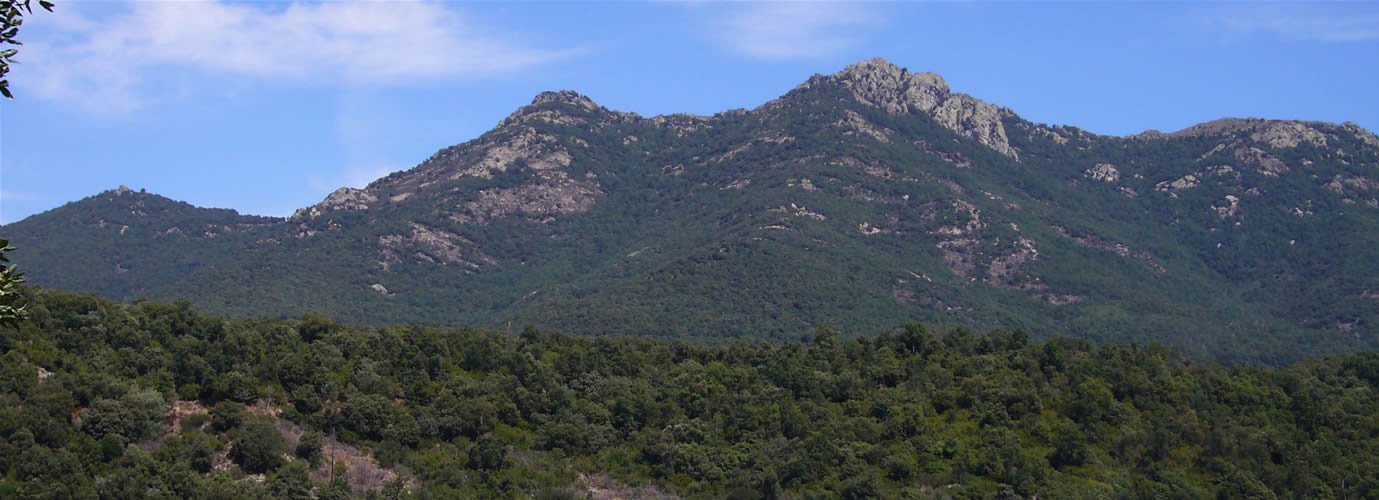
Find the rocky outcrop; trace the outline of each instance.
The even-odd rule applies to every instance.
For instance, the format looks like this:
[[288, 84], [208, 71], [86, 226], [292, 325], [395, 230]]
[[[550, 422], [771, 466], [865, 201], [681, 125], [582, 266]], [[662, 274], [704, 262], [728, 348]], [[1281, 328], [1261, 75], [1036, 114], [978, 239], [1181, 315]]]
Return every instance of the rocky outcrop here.
[[1018, 152], [1009, 143], [1002, 120], [1007, 113], [995, 106], [978, 100], [964, 94], [955, 94], [933, 113], [935, 120], [950, 130], [974, 139], [1000, 153], [1018, 161], [1019, 157]]
[[1225, 195], [1222, 201], [1213, 205], [1213, 209], [1218, 216], [1222, 218], [1229, 218], [1237, 216], [1239, 213], [1240, 198], [1234, 195]]
[[1110, 183], [1117, 182], [1120, 178], [1119, 170], [1113, 165], [1108, 163], [1098, 163], [1084, 172], [1085, 176], [1095, 181]]
[[1339, 174], [1332, 177], [1332, 180], [1323, 186], [1324, 189], [1339, 194], [1379, 191], [1379, 182], [1371, 179], [1360, 177]]
[[1327, 146], [1327, 136], [1310, 125], [1301, 122], [1287, 121], [1273, 121], [1257, 127], [1251, 135], [1252, 140], [1267, 144], [1273, 148], [1294, 148], [1301, 144], [1310, 144], [1314, 146], [1323, 147]]
[[1136, 137], [1148, 137], [1153, 136], [1159, 138], [1210, 137], [1221, 137], [1252, 130], [1263, 124], [1269, 122], [1269, 120], [1254, 118], [1224, 118], [1196, 124], [1175, 132], [1164, 134], [1153, 131], [1147, 132]]
[[[1039, 254], [1036, 242], [1028, 237], [1020, 236], [1002, 246], [999, 238], [990, 238], [984, 233], [988, 226], [978, 208], [965, 200], [954, 200], [946, 214], [927, 206], [922, 217], [937, 219], [940, 215], [947, 219], [945, 224], [930, 233], [939, 239], [936, 246], [943, 254], [943, 263], [957, 276], [975, 282], [979, 280], [985, 284], [1001, 288], [1035, 290], [1043, 287], [1036, 281], [1031, 281], [1024, 269], [1028, 263], [1038, 260]], [[1012, 229], [1018, 230], [1018, 226], [1012, 225]]]
[[1216, 165], [1206, 169], [1206, 174], [1217, 177], [1231, 177], [1239, 179], [1240, 175], [1231, 165]]
[[1189, 174], [1175, 180], [1159, 182], [1155, 185], [1155, 189], [1160, 192], [1183, 190], [1197, 187], [1200, 183], [1200, 179], [1195, 175]]
[[455, 222], [463, 224], [474, 223], [481, 224], [512, 215], [520, 215], [542, 222], [549, 222], [552, 215], [578, 213], [589, 210], [604, 193], [594, 177], [588, 176], [582, 179], [572, 179], [563, 171], [541, 172], [532, 182], [520, 186], [508, 188], [491, 188], [480, 191], [476, 199], [465, 203], [462, 211], [451, 216]]
[[540, 106], [549, 103], [558, 103], [572, 105], [579, 108], [591, 111], [601, 109], [601, 107], [588, 97], [571, 90], [562, 90], [558, 91], [552, 91], [542, 92], [535, 96], [532, 101], [530, 106]]
[[793, 179], [787, 182], [787, 187], [798, 187], [808, 192], [815, 192], [820, 189], [815, 185], [811, 179], [807, 178], [802, 178], [797, 181]]
[[853, 136], [867, 136], [879, 142], [886, 143], [890, 142], [889, 136], [891, 131], [887, 129], [873, 125], [860, 115], [854, 111], [850, 110], [846, 110], [844, 119], [837, 121], [834, 125], [844, 130], [844, 135]]
[[687, 114], [672, 114], [668, 115], [657, 116], [646, 120], [649, 123], [657, 127], [668, 129], [672, 131], [678, 136], [689, 134], [713, 127], [713, 118]]
[[1138, 259], [1144, 262], [1158, 273], [1163, 274], [1167, 273], [1167, 269], [1157, 259], [1147, 252], [1131, 248], [1126, 244], [1110, 240], [1097, 235], [1082, 231], [1075, 233], [1063, 226], [1052, 226], [1056, 233], [1077, 243], [1082, 246], [1111, 252], [1121, 257]]
[[1332, 128], [1336, 126], [1320, 122], [1284, 120], [1273, 120], [1254, 118], [1224, 118], [1194, 125], [1179, 131], [1167, 134], [1156, 134], [1162, 138], [1208, 137], [1223, 137], [1247, 133], [1250, 140], [1268, 145], [1273, 148], [1293, 148], [1304, 143], [1322, 147], [1327, 145], [1327, 134], [1320, 129]]
[[1066, 145], [1072, 142], [1083, 143], [1097, 136], [1071, 126], [1055, 126], [1029, 123], [1025, 122], [1018, 125], [1023, 129], [1029, 132], [1031, 138], [1043, 137], [1051, 140], [1058, 145]]
[[959, 93], [952, 93], [944, 79], [935, 73], [912, 73], [880, 58], [859, 62], [834, 75], [813, 78], [801, 87], [825, 83], [838, 84], [849, 90], [854, 98], [865, 104], [879, 108], [890, 114], [922, 113], [931, 116], [936, 122], [961, 136], [971, 138], [1010, 158], [1019, 160], [1018, 151], [1010, 144], [1002, 119], [1014, 115], [1010, 111]]
[[443, 230], [412, 222], [408, 233], [384, 235], [378, 238], [379, 266], [386, 271], [393, 265], [406, 261], [446, 265], [459, 265], [469, 273], [484, 265], [495, 265], [497, 262], [477, 248], [473, 242], [459, 235]]
[[[541, 122], [559, 125], [583, 125], [589, 122], [585, 118], [577, 115], [581, 112], [598, 112], [611, 113], [586, 96], [570, 90], [543, 92], [535, 96], [530, 104], [517, 110], [500, 123], [499, 128], [537, 122]], [[574, 115], [559, 106], [549, 106], [549, 104], [557, 104], [572, 107], [577, 111]]]
[[927, 154], [934, 156], [959, 168], [969, 168], [971, 164], [970, 160], [960, 153], [955, 151], [948, 151], [934, 146], [926, 141], [921, 139], [917, 139], [912, 143]]
[[726, 185], [719, 188], [721, 190], [739, 190], [745, 188], [751, 184], [751, 179], [747, 178], [742, 178], [734, 181]]
[[331, 211], [356, 211], [369, 209], [370, 205], [379, 201], [377, 196], [365, 190], [346, 187], [342, 187], [331, 193], [321, 202], [313, 206], [297, 209], [292, 216], [292, 220], [304, 220], [315, 219]]
[[1040, 285], [1033, 283], [1022, 283], [1026, 277], [1022, 270], [1028, 263], [1038, 260], [1039, 254], [1035, 240], [1020, 236], [1006, 252], [993, 257], [987, 267], [985, 282], [991, 285], [1004, 288], [1016, 288], [1039, 289]]
[[1246, 148], [1242, 147], [1235, 150], [1234, 155], [1236, 160], [1243, 166], [1254, 167], [1258, 172], [1267, 176], [1274, 177], [1288, 173], [1291, 169], [1282, 161], [1259, 148], [1251, 147]]
[[1379, 181], [1368, 178], [1350, 175], [1337, 174], [1328, 182], [1321, 187], [1342, 197], [1342, 203], [1353, 204], [1360, 202], [1371, 208], [1379, 208], [1379, 198], [1374, 197], [1379, 191]]
[[[441, 150], [416, 167], [409, 170], [392, 174], [371, 184], [366, 190], [396, 202], [404, 200], [419, 192], [466, 178], [491, 179], [496, 173], [505, 172], [517, 164], [536, 171], [548, 171], [568, 167], [574, 159], [559, 137], [522, 123], [509, 123], [514, 120], [510, 117], [507, 126], [502, 126], [476, 140]], [[513, 116], [525, 113], [520, 111]]]
[[781, 134], [769, 134], [754, 138], [747, 142], [741, 143], [733, 146], [726, 151], [710, 156], [707, 160], [708, 163], [720, 163], [731, 160], [743, 153], [758, 145], [781, 144], [796, 141], [793, 136]]
[[860, 160], [851, 156], [843, 156], [828, 161], [829, 164], [845, 166], [858, 169], [869, 175], [882, 179], [889, 180], [893, 179], [895, 176], [894, 172], [886, 166], [873, 162]]
[[550, 170], [568, 166], [573, 159], [563, 147], [558, 145], [555, 137], [539, 133], [533, 128], [527, 127], [509, 139], [486, 147], [481, 158], [467, 168], [457, 169], [448, 175], [452, 180], [467, 176], [490, 178], [496, 172], [505, 171], [516, 162], [521, 161], [528, 167], [535, 170]]
[[487, 179], [518, 164], [539, 171], [568, 167], [574, 159], [565, 145], [588, 147], [588, 143], [580, 137], [558, 136], [550, 132], [549, 125], [586, 126], [595, 120], [587, 113], [597, 113], [613, 119], [618, 115], [598, 105], [589, 98], [573, 91], [564, 90], [556, 92], [543, 92], [534, 97], [531, 104], [520, 108], [505, 119], [491, 132], [475, 140], [441, 150], [415, 168], [391, 175], [370, 186], [369, 190], [387, 193], [392, 201], [402, 201], [421, 190], [444, 181], [469, 177]]
[[344, 187], [333, 192], [324, 199], [318, 206], [323, 209], [342, 210], [364, 210], [369, 208], [369, 204], [376, 202], [378, 197], [364, 190]]
[[781, 206], [776, 208], [768, 209], [768, 212], [777, 213], [781, 213], [797, 217], [807, 218], [819, 221], [827, 220], [827, 216], [810, 210], [806, 207], [795, 203], [790, 203], [789, 207]]
[[[1226, 141], [1237, 146], [1244, 146], [1249, 142], [1272, 149], [1290, 149], [1306, 145], [1319, 148], [1326, 148], [1335, 136], [1350, 135], [1371, 147], [1379, 147], [1379, 136], [1353, 123], [1335, 124], [1315, 121], [1273, 120], [1254, 118], [1224, 118], [1195, 125], [1176, 132], [1166, 134], [1155, 131], [1149, 131], [1130, 137], [1143, 140], [1206, 137], [1218, 137], [1222, 138], [1237, 137], [1238, 141]], [[1220, 144], [1207, 155], [1225, 148], [1227, 144]]]
[[1379, 136], [1372, 132], [1363, 128], [1352, 122], [1347, 122], [1342, 125], [1343, 129], [1352, 134], [1363, 143], [1372, 147], [1379, 148]]

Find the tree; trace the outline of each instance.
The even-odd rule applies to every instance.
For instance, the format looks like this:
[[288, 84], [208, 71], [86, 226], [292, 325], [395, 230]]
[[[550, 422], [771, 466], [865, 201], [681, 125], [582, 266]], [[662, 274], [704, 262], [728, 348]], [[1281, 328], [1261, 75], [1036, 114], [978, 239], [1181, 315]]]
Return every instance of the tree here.
[[351, 498], [351, 490], [346, 480], [338, 477], [330, 483], [321, 487], [318, 491], [317, 496], [318, 500], [343, 500]]
[[93, 401], [82, 423], [82, 429], [89, 434], [98, 439], [110, 436], [119, 436], [126, 443], [138, 441], [154, 434], [161, 418], [164, 402], [161, 393], [151, 389], [133, 390], [118, 400], [100, 399]]
[[[17, 38], [19, 29], [23, 22], [23, 15], [32, 13], [31, 0], [0, 0], [0, 46], [7, 45], [23, 45]], [[18, 51], [14, 48], [2, 48], [0, 52], [0, 95], [13, 99], [6, 77], [9, 72], [11, 63], [19, 63], [14, 58]], [[47, 0], [39, 0], [39, 5], [51, 13], [55, 4]], [[4, 240], [0, 240], [0, 246], [4, 246]]]
[[1054, 450], [1049, 457], [1049, 462], [1052, 467], [1061, 470], [1066, 467], [1083, 465], [1087, 462], [1088, 452], [1084, 437], [1075, 425], [1067, 425], [1059, 429], [1054, 438]]
[[249, 415], [243, 404], [231, 401], [223, 401], [218, 403], [212, 408], [210, 412], [212, 420], [211, 425], [214, 430], [221, 431], [229, 431], [238, 428], [245, 420]]
[[268, 481], [268, 493], [272, 498], [287, 499], [311, 499], [312, 484], [310, 480], [306, 466], [300, 462], [292, 462], [278, 469]]
[[506, 446], [501, 442], [495, 439], [489, 438], [482, 438], [469, 449], [469, 467], [473, 469], [484, 470], [495, 470], [501, 468], [505, 462], [508, 450]]
[[302, 316], [301, 321], [297, 327], [298, 332], [303, 341], [308, 342], [312, 342], [318, 339], [331, 334], [339, 330], [340, 326], [337, 322], [322, 314], [314, 312], [308, 312]]
[[250, 473], [265, 473], [277, 469], [282, 462], [282, 456], [287, 447], [286, 441], [270, 421], [256, 419], [240, 427], [239, 436], [234, 442], [229, 455], [241, 468]]
[[313, 431], [308, 431], [303, 434], [294, 450], [296, 455], [314, 465], [318, 464], [322, 456], [322, 450], [324, 438], [319, 432]]
[[[24, 282], [23, 273], [17, 270], [15, 265], [6, 265], [9, 261], [4, 252], [14, 252], [14, 247], [10, 246], [7, 239], [0, 238], [0, 325], [15, 324], [25, 317], [25, 307], [20, 302], [19, 284]], [[8, 65], [4, 61], [8, 56], [0, 57], [0, 79], [8, 71]], [[0, 80], [0, 91], [9, 96], [5, 80]], [[0, 34], [0, 36], [7, 36], [10, 25], [6, 24], [5, 32]], [[0, 9], [5, 4], [7, 0], [0, 0]]]

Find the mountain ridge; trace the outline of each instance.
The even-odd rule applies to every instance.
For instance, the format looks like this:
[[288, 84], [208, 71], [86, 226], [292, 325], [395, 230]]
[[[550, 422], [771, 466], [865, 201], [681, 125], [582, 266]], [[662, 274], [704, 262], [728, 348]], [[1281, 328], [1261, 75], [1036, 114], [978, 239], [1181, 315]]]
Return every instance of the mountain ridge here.
[[[1257, 117], [1225, 117], [1194, 124], [1172, 132], [1163, 132], [1152, 129], [1129, 135], [1096, 134], [1069, 124], [1047, 124], [1028, 122], [1032, 125], [1049, 130], [1072, 129], [1078, 133], [1097, 137], [1129, 139], [1174, 139], [1204, 136], [1217, 137], [1243, 131], [1254, 131], [1261, 127], [1314, 128], [1341, 129], [1354, 134], [1368, 144], [1379, 147], [1379, 136], [1353, 122], [1336, 123], [1316, 120], [1277, 119]], [[553, 115], [540, 113], [541, 106], [550, 103], [570, 105], [587, 110], [605, 113], [627, 120], [649, 120], [655, 124], [675, 120], [706, 121], [722, 115], [739, 115], [779, 106], [778, 102], [789, 97], [788, 93], [751, 109], [735, 108], [708, 115], [685, 113], [668, 113], [646, 117], [636, 112], [613, 110], [597, 103], [591, 97], [574, 90], [563, 89], [538, 92], [528, 104], [520, 106], [497, 124], [495, 130], [532, 116], [548, 119]], [[833, 74], [816, 74], [795, 87], [791, 92], [821, 83], [887, 78], [904, 82], [919, 82], [922, 89], [935, 89], [945, 96], [952, 92], [942, 75], [931, 72], [911, 72], [877, 56], [852, 64]], [[368, 190], [348, 187], [338, 188], [317, 204], [299, 208], [291, 218], [321, 204], [334, 205], [347, 204], [355, 192]], [[1001, 115], [1024, 120], [1010, 108], [990, 104], [966, 94], [956, 93], [965, 100], [970, 99], [979, 105], [992, 106]], [[860, 98], [863, 103], [896, 111], [905, 110], [905, 103], [895, 102], [903, 96], [883, 98], [883, 105]], [[129, 189], [123, 185], [96, 194]], [[1286, 137], [1281, 140], [1296, 143], [1297, 139]], [[368, 183], [373, 184], [392, 174]], [[1277, 135], [1286, 135], [1279, 131], [1271, 131]], [[1310, 135], [1306, 130], [1298, 133]], [[927, 109], [935, 107], [932, 102]]]
[[[441, 149], [416, 166], [375, 180], [363, 189], [342, 188], [286, 219], [240, 219], [179, 207], [175, 218], [142, 221], [151, 228], [127, 239], [103, 226], [108, 212], [129, 211], [124, 197], [98, 196], [4, 227], [18, 246], [36, 251], [16, 258], [39, 284], [94, 291], [115, 299], [186, 298], [214, 313], [295, 315], [318, 309], [354, 322], [531, 323], [578, 333], [653, 335], [723, 340], [793, 338], [824, 323], [855, 332], [885, 329], [910, 321], [1030, 330], [1037, 335], [1064, 333], [1087, 338], [1166, 342], [1185, 350], [1230, 361], [1276, 362], [1379, 345], [1375, 240], [1379, 230], [1379, 139], [1354, 124], [1226, 119], [1201, 124], [1180, 133], [1118, 137], [1029, 122], [1010, 110], [951, 90], [942, 78], [872, 59], [809, 80], [756, 108], [709, 115], [641, 115], [608, 109], [574, 91], [542, 92], [476, 139]], [[73, 260], [84, 263], [80, 274], [63, 268]]]

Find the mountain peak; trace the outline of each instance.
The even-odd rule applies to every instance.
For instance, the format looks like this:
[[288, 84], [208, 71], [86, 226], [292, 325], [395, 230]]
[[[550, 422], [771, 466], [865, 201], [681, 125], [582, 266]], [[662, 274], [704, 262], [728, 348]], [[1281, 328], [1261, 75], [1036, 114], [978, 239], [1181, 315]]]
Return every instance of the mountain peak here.
[[538, 120], [569, 125], [578, 123], [581, 119], [575, 117], [559, 106], [546, 108], [547, 104], [556, 103], [571, 107], [588, 112], [597, 112], [605, 109], [588, 97], [571, 90], [543, 91], [534, 96], [530, 104], [519, 108], [500, 123], [499, 128], [514, 124], [526, 122], [530, 120]]
[[842, 71], [833, 75], [834, 79], [843, 81], [866, 82], [876, 85], [899, 89], [905, 88], [934, 89], [937, 93], [946, 94], [950, 91], [947, 83], [942, 76], [931, 72], [925, 72], [915, 73], [894, 64], [883, 58], [877, 57], [870, 59], [863, 60], [845, 67]]
[[832, 75], [815, 77], [801, 87], [824, 85], [837, 85], [850, 92], [857, 101], [895, 115], [915, 113], [928, 115], [940, 124], [958, 134], [975, 140], [1003, 155], [1019, 161], [1018, 151], [1009, 143], [1003, 122], [1004, 118], [1014, 113], [964, 94], [951, 92], [947, 83], [940, 75], [930, 72], [911, 72], [882, 58], [874, 58], [857, 62]]
[[568, 104], [589, 110], [593, 110], [600, 107], [590, 98], [572, 90], [561, 90], [559, 91], [547, 91], [537, 94], [533, 99], [530, 106], [536, 106], [552, 102]]

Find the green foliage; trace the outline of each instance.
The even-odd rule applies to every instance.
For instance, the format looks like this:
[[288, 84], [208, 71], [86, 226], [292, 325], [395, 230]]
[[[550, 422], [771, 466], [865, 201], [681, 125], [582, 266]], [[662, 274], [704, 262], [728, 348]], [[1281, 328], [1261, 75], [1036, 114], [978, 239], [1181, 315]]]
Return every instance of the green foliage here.
[[308, 431], [302, 435], [294, 450], [295, 455], [313, 465], [318, 464], [322, 457], [322, 446], [325, 438], [319, 432], [313, 431]]
[[506, 445], [495, 439], [485, 438], [480, 440], [470, 448], [468, 456], [469, 468], [488, 471], [500, 469], [504, 466], [508, 451]]
[[[691, 338], [710, 344], [797, 340], [823, 325], [865, 333], [913, 323], [1022, 330], [1037, 340], [1060, 334], [1097, 341], [1158, 342], [1211, 361], [1275, 366], [1331, 354], [1379, 349], [1379, 181], [1374, 175], [1379, 153], [1367, 131], [1340, 125], [1303, 123], [1327, 144], [1273, 145], [1248, 129], [1159, 138], [1098, 136], [1067, 127], [1045, 127], [1008, 115], [1002, 125], [1020, 160], [1009, 158], [921, 113], [892, 114], [859, 102], [840, 86], [814, 82], [759, 110], [698, 118], [641, 119], [555, 100], [532, 105], [476, 141], [444, 149], [410, 172], [393, 174], [370, 187], [368, 210], [318, 208], [286, 220], [201, 208], [129, 189], [111, 190], [4, 227], [3, 231], [25, 250], [20, 265], [40, 285], [94, 292], [116, 300], [185, 300], [216, 314], [300, 319], [295, 334], [310, 343], [340, 327], [313, 310], [354, 326], [407, 321], [437, 325], [475, 325], [509, 330], [529, 324], [578, 334]], [[567, 152], [571, 163], [559, 173], [598, 186], [589, 210], [572, 213], [528, 207], [503, 215], [466, 212], [504, 190], [527, 188], [545, 194], [555, 174], [518, 161], [488, 177], [457, 175], [483, 161], [492, 145]], [[245, 390], [257, 373], [242, 372], [226, 378], [193, 382], [206, 398], [248, 401], [264, 394]], [[318, 387], [286, 386], [299, 410], [313, 414], [325, 404]], [[1115, 183], [1090, 179], [1088, 169], [1113, 164], [1121, 173]], [[1281, 174], [1250, 163], [1250, 154], [1265, 154], [1290, 168]], [[884, 132], [882, 141], [842, 126], [855, 117]], [[1189, 174], [1199, 182], [1188, 190], [1159, 187]]]
[[212, 419], [211, 424], [214, 429], [221, 432], [231, 431], [239, 428], [244, 422], [248, 416], [247, 410], [243, 404], [232, 401], [222, 401], [214, 406], [211, 410]]
[[261, 419], [255, 418], [250, 420], [238, 429], [228, 456], [244, 470], [251, 473], [265, 473], [275, 471], [282, 463], [282, 456], [287, 450], [287, 443], [271, 422]]
[[[1158, 345], [1103, 344], [1063, 338], [1031, 343], [1019, 332], [932, 331], [919, 325], [866, 338], [824, 329], [806, 342], [718, 347], [640, 339], [588, 339], [528, 329], [519, 336], [471, 329], [337, 326], [307, 342], [294, 320], [222, 320], [176, 306], [147, 303], [121, 305], [60, 291], [34, 290], [31, 319], [1, 331], [0, 470], [8, 471], [0, 490], [41, 497], [303, 497], [316, 486], [319, 499], [354, 496], [345, 482], [313, 484], [310, 478], [348, 469], [339, 456], [320, 456], [327, 434], [366, 451], [403, 476], [372, 492], [437, 498], [584, 497], [591, 480], [622, 491], [699, 497], [770, 498], [1016, 497], [1247, 498], [1365, 497], [1379, 492], [1372, 465], [1379, 462], [1379, 355], [1361, 353], [1277, 368], [1227, 368], [1185, 359]], [[260, 407], [283, 410], [276, 420], [229, 399], [215, 403], [204, 428], [184, 418], [178, 434], [159, 425], [162, 406], [185, 384], [210, 382], [232, 373], [248, 374]], [[315, 411], [300, 411], [291, 404], [293, 387], [310, 387], [322, 399]], [[292, 458], [280, 425], [306, 427]], [[235, 466], [225, 472], [211, 466], [226, 447]], [[267, 474], [264, 482], [237, 480], [239, 472]]]
[[[19, 287], [25, 280], [22, 274], [15, 265], [9, 264], [9, 259], [5, 256], [5, 252], [12, 252], [16, 249], [8, 243], [8, 239], [0, 238], [0, 326], [15, 324], [25, 316], [25, 311]], [[0, 5], [0, 9], [4, 9], [4, 5]], [[0, 85], [0, 89], [4, 89], [3, 85]], [[1, 77], [4, 72], [0, 72]]]
[[[19, 62], [13, 58], [17, 55], [18, 50], [7, 45], [22, 45], [18, 38], [18, 32], [24, 20], [23, 15], [32, 14], [31, 0], [0, 0], [0, 94], [7, 98], [14, 99], [7, 79], [10, 69], [10, 65]], [[39, 6], [51, 13], [55, 4], [48, 0], [39, 0]]]
[[154, 390], [148, 389], [132, 390], [119, 399], [99, 399], [92, 402], [87, 413], [82, 422], [82, 430], [98, 439], [110, 437], [119, 439], [123, 442], [132, 442], [144, 439], [152, 435], [158, 427], [162, 417], [165, 403], [162, 395]]
[[292, 462], [276, 470], [268, 482], [268, 492], [271, 498], [280, 499], [310, 499], [312, 487], [307, 468], [301, 462]]

